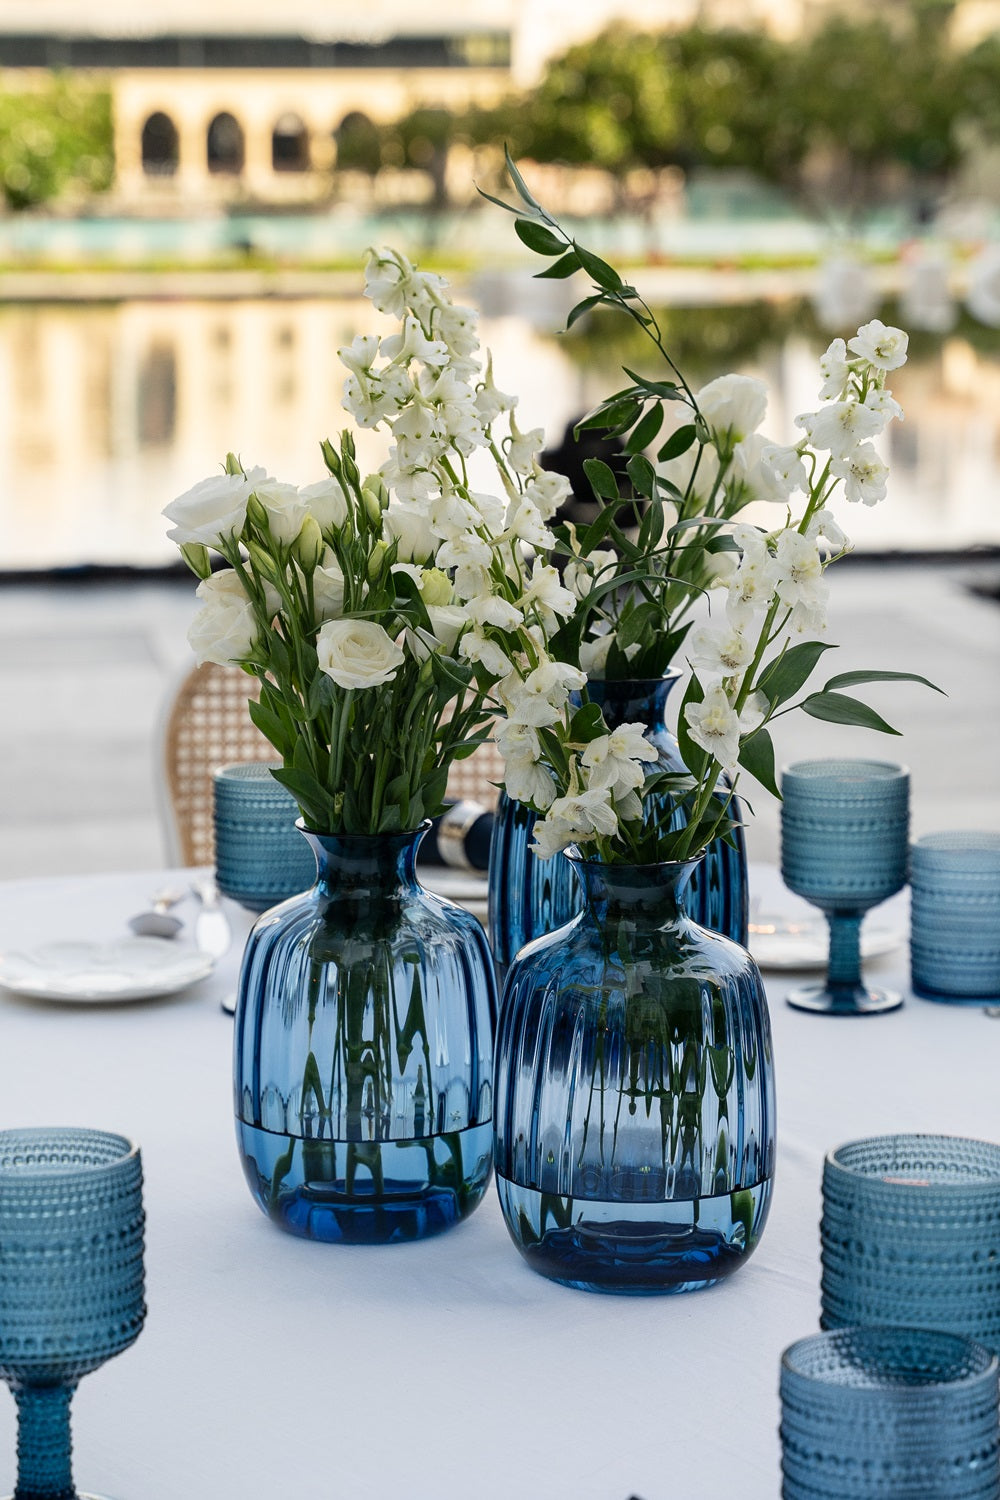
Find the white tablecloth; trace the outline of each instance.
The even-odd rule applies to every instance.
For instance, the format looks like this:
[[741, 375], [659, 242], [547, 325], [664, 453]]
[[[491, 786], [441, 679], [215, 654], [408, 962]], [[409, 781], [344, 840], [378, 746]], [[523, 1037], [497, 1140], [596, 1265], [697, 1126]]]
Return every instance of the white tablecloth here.
[[[526, 1268], [507, 1237], [493, 1190], [468, 1224], [425, 1243], [372, 1249], [323, 1246], [295, 1240], [268, 1223], [251, 1200], [237, 1163], [231, 1115], [231, 1025], [218, 1000], [234, 983], [238, 946], [207, 981], [170, 1000], [89, 1009], [0, 998], [0, 1126], [74, 1123], [121, 1131], [141, 1142], [146, 1173], [148, 1322], [136, 1346], [82, 1382], [73, 1405], [77, 1484], [125, 1500], [625, 1500], [774, 1499], [779, 1493], [777, 1365], [782, 1347], [818, 1327], [820, 1173], [824, 1151], [845, 1139], [886, 1131], [937, 1131], [1000, 1138], [1000, 1024], [979, 1011], [913, 1000], [895, 1014], [846, 1021], [792, 1012], [782, 1001], [790, 979], [769, 974], [778, 1085], [778, 1171], [771, 1219], [755, 1257], [727, 1285], [688, 1296], [634, 1299], [580, 1294], [548, 1283]], [[0, 884], [0, 947], [19, 947], [57, 935], [114, 939], [165, 878], [162, 872]], [[15, 1425], [13, 1401], [0, 1394], [0, 1491], [13, 1486]], [[868, 974], [905, 985], [906, 946], [866, 966]], [[751, 889], [771, 909], [779, 890], [774, 870], [757, 869]]]

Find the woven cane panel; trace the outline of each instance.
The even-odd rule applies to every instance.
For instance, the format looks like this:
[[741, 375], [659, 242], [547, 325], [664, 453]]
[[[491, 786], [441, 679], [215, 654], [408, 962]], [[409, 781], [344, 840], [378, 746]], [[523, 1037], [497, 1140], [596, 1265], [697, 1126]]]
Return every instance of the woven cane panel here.
[[465, 800], [473, 801], [491, 810], [495, 807], [499, 795], [496, 783], [502, 783], [504, 763], [497, 747], [491, 742], [487, 742], [466, 759], [454, 763], [449, 775], [448, 786], [448, 797], [454, 801]]

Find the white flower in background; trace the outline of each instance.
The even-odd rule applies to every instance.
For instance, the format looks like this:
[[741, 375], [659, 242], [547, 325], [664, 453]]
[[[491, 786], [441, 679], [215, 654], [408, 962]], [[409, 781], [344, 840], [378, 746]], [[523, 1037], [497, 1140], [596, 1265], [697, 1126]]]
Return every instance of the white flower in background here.
[[831, 473], [844, 481], [846, 499], [852, 503], [862, 503], [868, 506], [875, 505], [885, 498], [888, 469], [885, 463], [879, 458], [873, 445], [866, 442], [846, 456], [831, 463]]
[[392, 680], [405, 658], [404, 654], [379, 624], [369, 620], [348, 618], [328, 621], [322, 625], [317, 636], [316, 646], [319, 668], [339, 686], [346, 689], [362, 689], [376, 687]]
[[[404, 270], [395, 261], [383, 259], [373, 250], [369, 252], [365, 268], [365, 294], [377, 309], [395, 319], [402, 319], [406, 307]], [[411, 275], [413, 269], [402, 255], [401, 260]]]
[[643, 765], [657, 762], [659, 752], [644, 738], [642, 723], [624, 723], [608, 734], [600, 736], [589, 743], [581, 756], [581, 762], [588, 772], [587, 782], [591, 788], [609, 790], [614, 800], [619, 801], [642, 787], [645, 777]]
[[463, 631], [470, 623], [465, 609], [454, 605], [428, 605], [427, 610], [430, 623], [430, 631], [423, 627], [417, 627], [406, 632], [407, 645], [416, 659], [423, 661], [434, 651], [441, 651], [450, 656], [454, 656], [456, 646]]
[[614, 641], [614, 635], [611, 631], [581, 644], [579, 653], [580, 665], [588, 677], [599, 680], [606, 669], [608, 657]]
[[882, 371], [888, 371], [901, 367], [907, 360], [908, 336], [903, 330], [885, 325], [877, 318], [858, 329], [857, 335], [848, 341], [848, 349]]
[[324, 620], [338, 617], [343, 613], [345, 594], [345, 581], [343, 572], [329, 548], [326, 554], [312, 574], [312, 584], [315, 609], [317, 620]]
[[566, 475], [542, 469], [535, 461], [532, 476], [524, 490], [525, 498], [535, 506], [545, 521], [551, 521], [561, 507], [572, 494], [572, 486]]
[[843, 338], [835, 338], [819, 360], [819, 368], [824, 380], [819, 392], [820, 399], [825, 400], [842, 397], [846, 390], [850, 372], [846, 345]]
[[904, 421], [904, 413], [902, 408], [887, 389], [873, 386], [865, 396], [863, 403], [867, 408], [883, 415], [887, 421], [893, 419]]
[[491, 593], [468, 600], [465, 606], [468, 617], [478, 627], [489, 625], [502, 630], [513, 630], [523, 623], [523, 616], [520, 610], [507, 600]]
[[484, 377], [476, 392], [474, 403], [484, 426], [489, 426], [503, 411], [512, 411], [517, 404], [517, 397], [506, 394], [496, 387], [493, 374], [492, 355], [488, 354]]
[[445, 343], [454, 355], [464, 358], [474, 355], [479, 348], [478, 315], [474, 309], [456, 304], [449, 304], [435, 309], [432, 318], [432, 327], [435, 337]]
[[839, 554], [852, 548], [851, 541], [839, 525], [832, 512], [823, 508], [813, 516], [806, 533], [810, 539], [818, 543], [831, 553]]
[[347, 520], [348, 512], [347, 500], [340, 484], [332, 475], [300, 490], [299, 497], [324, 532], [339, 530]]
[[604, 581], [614, 575], [618, 566], [618, 558], [616, 553], [609, 549], [596, 549], [585, 557], [569, 560], [564, 569], [563, 580], [566, 587], [577, 599], [581, 600], [591, 593], [598, 582]]
[[517, 539], [534, 548], [547, 551], [551, 543], [551, 536], [544, 524], [541, 516], [536, 507], [527, 499], [522, 497], [519, 503], [510, 505], [504, 537], [505, 540]]
[[254, 487], [254, 495], [267, 512], [268, 529], [275, 540], [287, 545], [294, 541], [301, 530], [304, 520], [310, 512], [307, 504], [302, 498], [296, 486], [268, 479]]
[[510, 721], [535, 727], [546, 727], [559, 721], [571, 691], [581, 690], [587, 681], [584, 673], [568, 664], [550, 660], [544, 662], [523, 677], [518, 671], [511, 672], [498, 684], [497, 693]]
[[529, 848], [541, 859], [546, 860], [559, 853], [574, 842], [574, 830], [571, 824], [551, 816], [551, 809], [548, 816], [535, 820], [533, 831], [533, 841]]
[[375, 335], [357, 335], [350, 345], [338, 348], [337, 353], [340, 360], [359, 382], [364, 384], [371, 374], [371, 368], [379, 353], [380, 339]]
[[440, 340], [430, 339], [426, 336], [417, 317], [409, 315], [404, 318], [401, 332], [382, 339], [381, 352], [388, 361], [405, 364], [414, 359], [435, 367], [446, 365], [452, 357], [447, 345]]
[[256, 485], [267, 481], [266, 470], [257, 466], [246, 474], [221, 474], [202, 481], [172, 501], [163, 511], [164, 516], [176, 524], [166, 533], [178, 546], [188, 543], [199, 543], [212, 547], [239, 535], [245, 523], [247, 502]]
[[492, 536], [496, 537], [501, 533], [505, 524], [507, 509], [507, 501], [500, 497], [486, 492], [470, 491], [470, 497], [478, 512], [482, 523]]
[[202, 604], [191, 623], [187, 635], [198, 665], [209, 662], [225, 666], [245, 659], [251, 654], [257, 639], [258, 629], [253, 607], [235, 570], [226, 568], [199, 582], [196, 593]]
[[498, 679], [506, 676], [514, 670], [510, 659], [500, 646], [478, 629], [472, 628], [462, 635], [459, 644], [459, 656], [464, 660], [480, 663], [488, 675]]
[[731, 676], [740, 672], [752, 662], [755, 648], [754, 642], [732, 623], [719, 627], [704, 624], [692, 630], [687, 640], [687, 650], [690, 663], [696, 669], [720, 676]]
[[519, 601], [521, 608], [526, 611], [533, 608], [538, 612], [546, 628], [551, 630], [555, 627], [558, 617], [569, 618], [575, 613], [577, 601], [573, 593], [564, 586], [555, 567], [543, 563], [536, 557], [533, 562], [530, 579]]
[[751, 693], [739, 715], [740, 734], [744, 737], [751, 735], [764, 723], [770, 709], [770, 703], [765, 693], [758, 691]]
[[817, 448], [829, 450], [835, 459], [846, 457], [864, 440], [882, 432], [888, 419], [884, 413], [878, 412], [857, 401], [842, 401], [830, 404], [816, 412], [801, 414], [795, 418], [795, 424], [804, 430], [810, 442]]
[[397, 543], [397, 556], [400, 561], [424, 564], [432, 559], [440, 541], [430, 528], [426, 514], [415, 505], [405, 505], [392, 500], [383, 515], [383, 534], [386, 541]]
[[720, 437], [728, 437], [735, 442], [742, 441], [759, 427], [765, 416], [767, 407], [767, 385], [757, 378], [727, 373], [710, 382], [697, 392], [695, 398], [699, 409], [709, 427]]
[[748, 438], [737, 444], [733, 451], [731, 472], [733, 479], [744, 484], [753, 500], [785, 504], [794, 491], [808, 489], [808, 481], [804, 464], [796, 448], [779, 445], [769, 441], [759, 434], [751, 434]]
[[829, 589], [823, 575], [823, 562], [817, 542], [789, 527], [777, 539], [774, 562], [777, 575], [776, 591], [779, 598], [789, 608], [802, 605], [812, 612], [817, 612], [825, 606]]
[[610, 790], [599, 788], [591, 788], [554, 799], [549, 809], [549, 816], [558, 823], [569, 829], [572, 841], [584, 841], [596, 835], [608, 837], [615, 835], [618, 829], [618, 818], [613, 805]]
[[736, 769], [739, 754], [741, 726], [739, 720], [721, 684], [709, 688], [701, 704], [689, 703], [683, 711], [691, 739], [730, 772]]
[[531, 476], [535, 466], [537, 454], [544, 443], [544, 431], [540, 428], [531, 429], [525, 433], [521, 433], [512, 414], [510, 420], [511, 433], [504, 444], [507, 461], [509, 465], [515, 472], [525, 476]]
[[661, 476], [675, 486], [682, 496], [692, 495], [706, 502], [712, 495], [719, 478], [720, 462], [718, 451], [710, 444], [701, 445], [694, 443], [685, 453], [660, 465], [658, 471]]
[[737, 570], [739, 560], [737, 554], [729, 550], [704, 554], [703, 563], [708, 579], [708, 588], [730, 587]]

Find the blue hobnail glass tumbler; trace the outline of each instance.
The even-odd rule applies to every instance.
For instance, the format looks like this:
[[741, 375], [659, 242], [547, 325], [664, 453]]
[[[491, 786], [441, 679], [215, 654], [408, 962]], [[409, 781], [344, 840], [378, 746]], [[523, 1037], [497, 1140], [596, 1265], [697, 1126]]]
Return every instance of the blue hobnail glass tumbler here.
[[913, 991], [924, 998], [955, 1003], [995, 1003], [1000, 997], [1000, 831], [953, 831], [929, 834], [915, 841], [910, 852], [911, 920], [911, 975]]
[[[489, 865], [489, 929], [491, 946], [501, 977], [523, 945], [564, 925], [583, 908], [583, 893], [564, 854], [542, 861], [530, 851], [536, 815], [502, 791], [495, 815]], [[729, 841], [715, 839], [689, 883], [687, 910], [696, 922], [746, 947], [748, 931], [747, 860], [739, 799], [732, 800], [729, 810], [738, 821]], [[674, 669], [661, 678], [587, 682], [588, 701], [599, 704], [611, 731], [624, 723], [643, 723], [645, 737], [657, 748], [658, 759], [649, 770], [683, 771], [684, 767], [677, 741], [665, 725], [668, 696], [681, 674]]]
[[251, 1193], [263, 1212], [288, 1233], [330, 1243], [384, 1243], [419, 1239], [449, 1228], [470, 1215], [485, 1194], [492, 1168], [493, 1035], [496, 1015], [495, 977], [484, 930], [473, 914], [419, 886], [415, 854], [430, 821], [414, 832], [369, 836], [305, 834], [319, 866], [314, 886], [259, 917], [249, 936], [240, 973], [236, 1015], [234, 1097], [239, 1153]]
[[221, 893], [258, 914], [309, 888], [316, 878], [315, 858], [295, 827], [300, 812], [291, 792], [273, 777], [271, 764], [262, 762], [242, 762], [220, 767], [213, 775], [213, 805], [216, 883]]
[[503, 993], [497, 1044], [495, 1163], [501, 1207], [509, 1233], [530, 1268], [573, 1289], [636, 1295], [703, 1290], [739, 1270], [760, 1240], [770, 1205], [775, 1139], [775, 1104], [769, 1019], [760, 974], [748, 951], [691, 921], [683, 908], [692, 862], [631, 866], [588, 861], [571, 852], [585, 896], [585, 908], [571, 923], [523, 948], [510, 968]]
[[144, 1224], [141, 1159], [137, 1147], [122, 1136], [86, 1129], [53, 1128], [0, 1131], [0, 1374], [12, 1388], [18, 1407], [18, 1480], [14, 1500], [95, 1500], [76, 1493], [71, 1474], [70, 1401], [79, 1379], [133, 1344], [144, 1324]]
[[797, 762], [782, 773], [781, 840], [781, 873], [788, 888], [822, 910], [829, 922], [830, 950], [825, 984], [799, 987], [786, 996], [789, 1005], [801, 1010], [838, 1015], [872, 1014], [899, 1008], [903, 999], [898, 992], [865, 987], [861, 980], [860, 927], [865, 913], [904, 887], [907, 877], [909, 810], [909, 775], [905, 766], [865, 759], [826, 759]]

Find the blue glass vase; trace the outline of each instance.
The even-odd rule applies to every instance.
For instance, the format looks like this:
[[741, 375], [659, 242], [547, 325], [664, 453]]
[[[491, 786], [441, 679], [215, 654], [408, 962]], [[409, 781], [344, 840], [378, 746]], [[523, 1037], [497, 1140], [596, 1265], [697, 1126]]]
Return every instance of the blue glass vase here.
[[240, 1154], [251, 1192], [263, 1211], [292, 1234], [329, 1242], [379, 1243], [416, 1239], [444, 1230], [471, 1213], [483, 1197], [491, 1171], [492, 1072], [496, 995], [491, 959], [482, 926], [469, 912], [420, 888], [414, 871], [417, 847], [430, 822], [418, 831], [368, 837], [326, 836], [305, 832], [317, 858], [317, 880], [312, 889], [263, 914], [250, 934], [240, 973], [235, 1036], [235, 1111]]
[[[562, 854], [543, 861], [530, 851], [536, 814], [501, 791], [494, 822], [489, 869], [489, 938], [499, 973], [504, 974], [515, 955], [527, 943], [562, 926], [582, 909], [583, 896], [570, 864]], [[732, 835], [734, 844], [716, 839], [690, 882], [688, 908], [695, 921], [745, 946], [748, 935], [747, 857], [739, 801], [734, 799], [730, 810], [739, 822]], [[664, 724], [667, 698], [680, 673], [674, 670], [661, 678], [588, 682], [589, 701], [598, 703], [611, 730], [624, 723], [642, 722], [646, 738], [658, 749], [659, 759], [647, 769], [677, 771], [685, 769], [677, 741]]]
[[711, 1285], [740, 1268], [760, 1239], [770, 1203], [775, 1121], [770, 1025], [759, 971], [747, 950], [691, 921], [683, 906], [696, 862], [632, 866], [586, 861], [570, 853], [585, 896], [584, 910], [562, 929], [527, 946], [513, 962], [505, 984], [498, 1037], [495, 1162], [502, 1213], [516, 1245], [534, 1270], [565, 1285], [586, 1290], [631, 1293], [682, 1292]]

